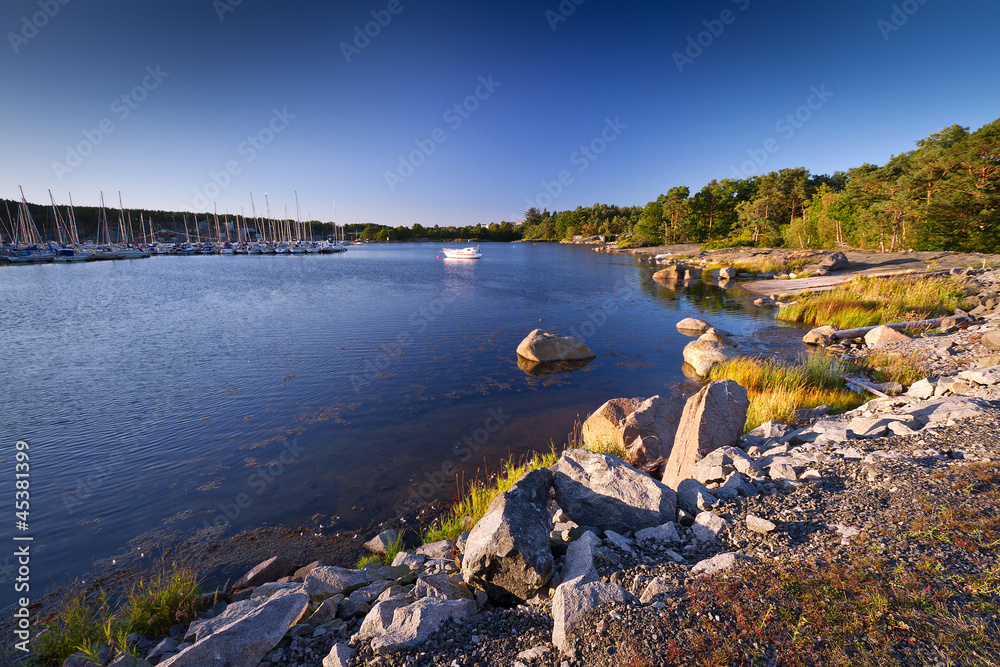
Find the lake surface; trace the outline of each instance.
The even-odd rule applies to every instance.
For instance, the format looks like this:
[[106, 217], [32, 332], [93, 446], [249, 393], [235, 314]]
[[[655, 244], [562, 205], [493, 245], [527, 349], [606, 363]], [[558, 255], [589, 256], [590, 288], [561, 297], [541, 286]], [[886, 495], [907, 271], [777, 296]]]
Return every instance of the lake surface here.
[[[328, 527], [352, 529], [392, 516], [397, 503], [431, 497], [452, 498], [457, 474], [467, 480], [506, 457], [563, 443], [573, 424], [611, 397], [691, 393], [698, 387], [682, 374], [681, 348], [690, 340], [674, 328], [679, 319], [693, 316], [791, 355], [802, 351], [799, 330], [782, 328], [769, 310], [757, 309], [714, 285], [700, 284], [670, 290], [653, 282], [651, 264], [580, 248], [526, 244], [484, 244], [482, 261], [441, 260], [438, 244], [367, 245], [338, 255], [153, 257], [145, 260], [0, 268], [0, 333], [5, 359], [0, 376], [3, 432], [0, 498], [14, 498], [14, 442], [27, 440], [31, 457], [31, 511], [28, 535], [33, 536], [32, 591], [88, 573], [96, 562], [128, 551], [131, 538], [153, 531], [193, 531], [213, 526], [228, 534], [266, 524], [296, 525], [322, 514]], [[514, 349], [534, 327], [581, 335], [598, 356], [590, 365], [571, 373], [534, 377], [519, 369]], [[4, 604], [10, 601], [11, 560], [1, 556]], [[15, 533], [12, 502], [8, 532]]]

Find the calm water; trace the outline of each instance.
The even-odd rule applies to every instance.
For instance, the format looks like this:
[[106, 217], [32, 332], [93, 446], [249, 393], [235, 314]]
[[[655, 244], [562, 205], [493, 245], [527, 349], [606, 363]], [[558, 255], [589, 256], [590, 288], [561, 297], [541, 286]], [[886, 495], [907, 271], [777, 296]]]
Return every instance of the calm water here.
[[[336, 518], [336, 528], [352, 528], [391, 515], [396, 504], [422, 494], [451, 498], [456, 470], [468, 477], [506, 455], [547, 448], [550, 440], [563, 441], [575, 420], [609, 398], [693, 391], [681, 370], [681, 350], [688, 340], [673, 325], [689, 315], [792, 353], [800, 349], [798, 332], [778, 328], [769, 315], [708, 284], [668, 290], [651, 281], [652, 266], [583, 249], [541, 244], [484, 244], [482, 261], [442, 261], [436, 244], [358, 247], [338, 256], [153, 257], [148, 260], [9, 267], [0, 270], [3, 447], [0, 498], [13, 499], [13, 443], [20, 438], [30, 443], [32, 506], [29, 534], [35, 537], [32, 578], [37, 587], [87, 573], [96, 561], [126, 551], [129, 539], [151, 531], [192, 531], [215, 525], [228, 534], [267, 523], [297, 525], [317, 514]], [[519, 369], [514, 351], [520, 340], [535, 327], [584, 335], [598, 359], [574, 373], [534, 377]], [[9, 582], [11, 560], [0, 558]]]

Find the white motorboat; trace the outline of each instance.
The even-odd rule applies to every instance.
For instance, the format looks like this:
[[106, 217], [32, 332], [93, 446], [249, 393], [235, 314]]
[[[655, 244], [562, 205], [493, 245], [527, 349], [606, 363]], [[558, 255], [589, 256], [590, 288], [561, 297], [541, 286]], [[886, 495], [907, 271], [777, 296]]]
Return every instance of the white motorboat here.
[[442, 253], [449, 259], [480, 259], [482, 256], [481, 252], [478, 246], [476, 247], [468, 247], [461, 249], [442, 249]]

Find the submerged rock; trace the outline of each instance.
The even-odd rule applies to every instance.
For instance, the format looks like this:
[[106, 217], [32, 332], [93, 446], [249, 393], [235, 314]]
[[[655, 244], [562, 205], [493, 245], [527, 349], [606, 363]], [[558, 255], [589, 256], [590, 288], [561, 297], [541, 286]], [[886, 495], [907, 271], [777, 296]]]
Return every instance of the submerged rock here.
[[690, 366], [699, 377], [706, 377], [713, 367], [730, 359], [740, 356], [740, 354], [734, 346], [722, 340], [706, 340], [698, 339], [687, 344], [683, 351], [684, 362]]

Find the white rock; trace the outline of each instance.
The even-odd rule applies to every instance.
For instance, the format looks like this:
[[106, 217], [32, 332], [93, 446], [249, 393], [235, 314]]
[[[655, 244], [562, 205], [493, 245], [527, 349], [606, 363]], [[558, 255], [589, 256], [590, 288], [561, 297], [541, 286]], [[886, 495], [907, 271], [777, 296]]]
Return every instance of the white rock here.
[[711, 512], [701, 512], [696, 517], [692, 529], [696, 538], [700, 541], [707, 542], [714, 541], [725, 529], [728, 524], [726, 520]]
[[751, 531], [762, 534], [766, 534], [775, 530], [776, 529], [776, 525], [770, 521], [748, 513], [746, 517], [747, 526]]

